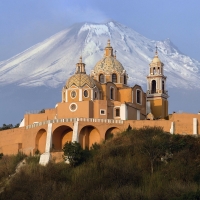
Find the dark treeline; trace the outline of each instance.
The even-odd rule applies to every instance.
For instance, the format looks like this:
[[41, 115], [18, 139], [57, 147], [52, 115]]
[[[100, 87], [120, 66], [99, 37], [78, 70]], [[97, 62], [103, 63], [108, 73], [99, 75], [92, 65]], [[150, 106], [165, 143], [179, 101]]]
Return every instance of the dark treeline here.
[[[157, 127], [151, 128], [146, 127], [136, 130], [130, 128], [126, 131], [104, 142], [96, 148], [88, 151], [87, 155], [82, 153], [78, 145], [75, 146], [79, 155], [85, 156], [82, 162], [70, 165], [63, 163], [49, 163], [46, 167], [38, 165], [38, 157], [27, 157], [27, 164], [23, 167], [19, 173], [14, 176], [4, 191], [0, 196], [1, 200], [7, 199], [11, 200], [20, 199], [32, 200], [47, 199], [52, 200], [61, 199], [66, 199], [75, 200], [79, 199], [86, 200], [125, 200], [129, 199], [140, 200], [191, 200], [200, 199], [200, 138], [191, 136], [175, 135], [164, 133], [162, 129]], [[0, 161], [0, 173], [5, 167], [4, 155]], [[64, 150], [69, 149], [72, 153], [72, 147], [69, 142]], [[75, 155], [73, 162], [77, 160], [77, 155]], [[2, 178], [6, 176], [2, 173]]]
[[19, 127], [19, 123], [15, 125], [11, 124], [4, 124], [0, 127], [0, 131], [4, 130], [11, 129]]

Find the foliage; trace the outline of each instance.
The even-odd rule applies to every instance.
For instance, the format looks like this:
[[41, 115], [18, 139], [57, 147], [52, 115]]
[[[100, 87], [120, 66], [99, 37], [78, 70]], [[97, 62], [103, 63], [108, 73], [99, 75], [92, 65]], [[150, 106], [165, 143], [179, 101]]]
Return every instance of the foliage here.
[[41, 113], [45, 113], [45, 109], [43, 109], [38, 112], [40, 114]]
[[3, 177], [4, 178], [12, 174], [13, 173], [14, 173], [16, 167], [19, 162], [25, 158], [25, 155], [24, 154], [19, 152], [17, 155], [8, 156], [6, 155], [3, 156], [1, 160], [0, 158], [0, 181]]
[[0, 126], [0, 131], [7, 130], [7, 129], [11, 129], [19, 127], [19, 122], [18, 125], [17, 123], [14, 127], [13, 124], [3, 124], [1, 128]]
[[0, 159], [2, 159], [3, 155], [3, 153], [0, 153]]
[[[67, 143], [65, 149], [72, 153], [68, 155], [79, 155], [81, 162], [71, 165], [77, 167], [72, 167], [63, 163], [50, 163], [46, 166], [40, 166], [36, 161], [36, 157], [27, 159], [27, 164], [22, 169], [12, 180], [4, 192], [0, 195], [0, 199], [27, 199], [47, 199], [51, 200], [58, 199], [67, 199], [74, 200], [78, 199], [87, 200], [93, 199], [98, 200], [107, 199], [119, 200], [123, 199], [146, 200], [185, 200], [200, 199], [199, 187], [200, 183], [200, 138], [191, 136], [173, 135], [166, 133], [159, 127], [149, 128], [151, 127], [145, 127], [141, 129], [133, 129], [124, 132], [101, 144], [94, 144], [90, 151], [82, 149], [78, 143]], [[87, 156], [83, 153], [87, 151]]]
[[70, 165], [74, 167], [80, 164], [84, 161], [86, 160], [86, 158], [87, 150], [83, 150], [81, 146], [78, 142], [68, 142], [64, 145], [63, 149], [64, 153], [64, 159], [70, 163]]

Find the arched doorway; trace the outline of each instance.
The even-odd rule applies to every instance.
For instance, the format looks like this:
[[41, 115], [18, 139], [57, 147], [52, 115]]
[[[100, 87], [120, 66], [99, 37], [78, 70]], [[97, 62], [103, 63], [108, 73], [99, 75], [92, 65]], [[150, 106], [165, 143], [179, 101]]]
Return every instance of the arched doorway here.
[[56, 128], [53, 132], [52, 143], [52, 150], [54, 151], [58, 151], [62, 150], [63, 147], [66, 142], [71, 141], [72, 141], [72, 137], [73, 131], [71, 127], [63, 125], [64, 126], [60, 126]]
[[41, 154], [45, 152], [46, 142], [47, 133], [45, 129], [40, 129], [37, 133], [36, 138], [35, 145], [36, 143], [35, 148], [35, 150], [39, 150], [39, 151]]
[[85, 127], [81, 129], [79, 137], [79, 141], [83, 149], [88, 148], [90, 149], [92, 146], [92, 144], [96, 143], [100, 143], [100, 136], [99, 132], [95, 127], [91, 126], [85, 126]]
[[105, 140], [107, 140], [111, 138], [118, 133], [122, 132], [117, 128], [116, 127], [112, 127], [108, 129], [105, 134]]
[[156, 93], [156, 81], [154, 79], [152, 82], [152, 93]]

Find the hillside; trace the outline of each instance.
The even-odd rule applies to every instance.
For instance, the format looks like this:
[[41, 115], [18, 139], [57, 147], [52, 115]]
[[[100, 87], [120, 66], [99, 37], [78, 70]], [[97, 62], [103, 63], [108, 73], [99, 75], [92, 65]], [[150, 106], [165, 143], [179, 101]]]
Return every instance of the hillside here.
[[[200, 199], [199, 187], [200, 181], [200, 144], [200, 138], [196, 138], [191, 136], [171, 135], [163, 132], [161, 128], [151, 128], [145, 127], [138, 130], [129, 130], [101, 144], [100, 148], [96, 148], [90, 151], [90, 156], [86, 162], [76, 167], [71, 167], [63, 163], [58, 164], [50, 163], [46, 167], [40, 166], [34, 162], [35, 158], [30, 156], [27, 160], [27, 164], [13, 179], [4, 192], [0, 195], [0, 199], [8, 199], [12, 200], [19, 199], [34, 200], [41, 199], [81, 199], [85, 200], [93, 199], [98, 200], [109, 199], [118, 200], [124, 199], [169, 200], [179, 200]], [[3, 164], [0, 161], [0, 166]]]

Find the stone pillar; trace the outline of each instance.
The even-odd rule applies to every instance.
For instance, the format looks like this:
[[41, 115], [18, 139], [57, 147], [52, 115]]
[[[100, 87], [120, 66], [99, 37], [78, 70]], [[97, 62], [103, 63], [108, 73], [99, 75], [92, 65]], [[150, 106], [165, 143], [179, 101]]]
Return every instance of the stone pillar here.
[[73, 130], [72, 141], [72, 142], [76, 142], [74, 141], [79, 142], [79, 136], [78, 129], [78, 125], [79, 119], [76, 119], [78, 120], [74, 122]]
[[137, 120], [140, 120], [140, 110], [137, 110]]
[[127, 120], [128, 116], [127, 108], [126, 104], [121, 104], [120, 109], [120, 116], [121, 120]]
[[146, 104], [146, 114], [147, 114], [151, 113], [150, 102], [151, 101], [147, 101]]
[[66, 90], [65, 93], [65, 102], [68, 102], [68, 90]]
[[44, 165], [48, 164], [49, 160], [50, 162], [51, 157], [50, 150], [52, 146], [52, 123], [49, 123], [48, 126], [47, 133], [46, 144], [45, 149], [45, 153], [43, 153], [40, 157], [39, 164]]
[[197, 135], [198, 133], [198, 123], [197, 118], [193, 118], [193, 135]]
[[175, 133], [175, 122], [171, 122], [171, 124], [170, 133], [173, 134]]
[[82, 101], [82, 89], [79, 89], [79, 101]]

